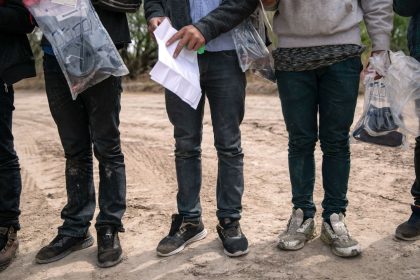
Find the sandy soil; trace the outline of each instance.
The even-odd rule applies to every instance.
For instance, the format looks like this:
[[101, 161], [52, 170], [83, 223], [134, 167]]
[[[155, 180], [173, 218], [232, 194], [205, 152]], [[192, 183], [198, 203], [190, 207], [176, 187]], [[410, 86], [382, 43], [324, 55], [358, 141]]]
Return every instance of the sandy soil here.
[[[362, 144], [353, 144], [353, 167], [351, 173], [349, 197], [350, 203], [347, 221], [353, 234], [361, 243], [364, 249], [363, 256], [345, 261], [334, 256], [318, 237], [299, 252], [281, 252], [276, 247], [277, 234], [285, 227], [291, 210], [287, 158], [287, 137], [277, 96], [249, 95], [247, 99], [247, 112], [243, 127], [243, 144], [246, 155], [245, 168], [246, 190], [244, 198], [243, 229], [250, 241], [250, 255], [239, 259], [231, 259], [223, 255], [216, 232], [215, 199], [216, 160], [209, 114], [205, 116], [205, 132], [203, 146], [203, 178], [202, 200], [204, 211], [204, 221], [209, 231], [208, 238], [191, 246], [179, 255], [168, 258], [158, 258], [155, 253], [156, 244], [169, 230], [170, 216], [175, 210], [176, 181], [174, 167], [172, 129], [167, 119], [162, 94], [124, 94], [121, 126], [123, 145], [126, 158], [128, 181], [128, 207], [124, 220], [127, 232], [121, 236], [126, 256], [122, 264], [111, 269], [100, 269], [95, 266], [96, 246], [73, 254], [62, 261], [47, 265], [37, 265], [33, 263], [34, 256], [39, 248], [49, 242], [56, 234], [56, 228], [61, 222], [59, 214], [66, 200], [64, 184], [64, 164], [63, 153], [54, 124], [50, 115], [45, 94], [41, 92], [16, 94], [15, 132], [17, 149], [21, 159], [24, 188], [22, 196], [22, 229], [20, 233], [21, 249], [17, 260], [10, 268], [0, 275], [1, 279], [177, 279], [420, 279], [420, 242], [400, 242], [393, 240], [393, 233], [397, 225], [408, 217], [410, 199], [409, 190], [413, 179], [412, 138], [410, 149], [405, 151], [379, 148]], [[319, 206], [323, 194], [320, 174], [318, 170], [315, 198]], [[320, 168], [321, 153], [317, 152], [317, 163]], [[358, 108], [359, 114], [362, 105], [360, 100]], [[318, 229], [321, 221], [318, 213]]]

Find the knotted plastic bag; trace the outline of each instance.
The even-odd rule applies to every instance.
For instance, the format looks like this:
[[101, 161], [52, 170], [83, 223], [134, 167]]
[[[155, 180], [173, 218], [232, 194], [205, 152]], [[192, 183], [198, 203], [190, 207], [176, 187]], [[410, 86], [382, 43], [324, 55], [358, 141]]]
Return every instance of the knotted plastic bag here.
[[110, 76], [122, 76], [128, 74], [129, 72], [118, 52], [108, 33], [102, 24], [90, 1], [91, 0], [25, 0], [25, 5], [34, 17], [47, 40], [51, 43], [54, 53], [68, 83], [73, 99], [88, 88], [104, 80]]

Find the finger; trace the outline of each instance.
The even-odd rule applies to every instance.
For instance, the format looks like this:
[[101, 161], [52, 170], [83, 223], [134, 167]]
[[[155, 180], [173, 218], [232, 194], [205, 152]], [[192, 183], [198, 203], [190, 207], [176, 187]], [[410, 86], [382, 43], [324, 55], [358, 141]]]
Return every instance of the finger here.
[[195, 45], [199, 42], [198, 41], [196, 38], [192, 37], [191, 38], [188, 43], [188, 49], [190, 50], [194, 50]]
[[151, 24], [149, 24], [148, 29], [149, 32], [153, 34], [153, 33], [155, 29], [153, 25]]
[[198, 48], [199, 50], [202, 46], [206, 45], [205, 44], [204, 40], [200, 39], [199, 39], [195, 47], [194, 46], [194, 51], [198, 51]]
[[194, 51], [198, 51], [198, 49], [200, 49], [202, 45], [199, 40], [197, 43], [196, 41], [196, 43], [192, 49]]
[[186, 37], [182, 38], [178, 44], [178, 45], [174, 53], [173, 57], [176, 58], [177, 58], [179, 54], [180, 54], [182, 50], [187, 44], [189, 40], [189, 37]]
[[181, 39], [182, 38], [183, 38], [185, 30], [181, 30], [179, 31], [175, 34], [167, 41], [166, 46], [170, 46], [171, 45], [175, 42]]

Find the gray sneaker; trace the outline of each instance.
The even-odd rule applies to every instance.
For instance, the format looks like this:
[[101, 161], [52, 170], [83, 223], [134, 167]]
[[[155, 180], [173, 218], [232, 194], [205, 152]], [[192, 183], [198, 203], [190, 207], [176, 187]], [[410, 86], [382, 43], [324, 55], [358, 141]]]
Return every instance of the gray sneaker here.
[[306, 243], [308, 241], [312, 239], [316, 236], [315, 225], [314, 219], [310, 218], [304, 221], [304, 212], [300, 209], [294, 209], [288, 223], [286, 231], [279, 236], [278, 248], [283, 250], [287, 250], [292, 251], [302, 249]]
[[325, 243], [331, 247], [333, 253], [338, 256], [343, 257], [355, 257], [361, 253], [361, 247], [357, 241], [351, 237], [344, 220], [344, 216], [341, 212], [340, 214], [332, 214], [330, 217], [330, 221], [331, 225], [324, 221], [322, 226], [321, 235], [321, 240]]

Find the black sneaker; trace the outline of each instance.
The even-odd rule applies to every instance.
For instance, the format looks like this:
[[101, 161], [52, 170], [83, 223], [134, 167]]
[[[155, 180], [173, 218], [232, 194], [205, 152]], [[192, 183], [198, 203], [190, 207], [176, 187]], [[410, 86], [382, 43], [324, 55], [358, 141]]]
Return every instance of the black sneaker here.
[[16, 257], [19, 246], [19, 242], [17, 238], [17, 234], [15, 229], [12, 226], [8, 228], [6, 227], [0, 227], [0, 272], [6, 269], [11, 263], [15, 257]]
[[234, 220], [227, 218], [220, 220], [219, 225], [217, 225], [217, 231], [220, 238], [223, 244], [225, 254], [230, 257], [238, 257], [246, 254], [249, 252], [248, 245], [248, 241], [245, 235], [242, 233], [240, 225], [239, 220]]
[[110, 226], [101, 226], [97, 228], [98, 258], [97, 265], [100, 267], [105, 268], [114, 266], [122, 261], [122, 250], [119, 239], [118, 232], [114, 227]]
[[197, 219], [188, 219], [178, 214], [174, 214], [172, 217], [172, 221], [171, 228], [169, 234], [165, 238], [161, 240], [157, 247], [157, 255], [165, 257], [170, 256], [178, 253], [183, 250], [185, 246], [193, 242], [201, 240], [205, 238], [207, 234], [207, 232], [202, 222], [201, 218]]
[[59, 260], [65, 257], [71, 253], [79, 250], [87, 248], [93, 245], [94, 240], [88, 231], [84, 237], [72, 237], [59, 234], [52, 240], [50, 244], [42, 248], [37, 254], [35, 258], [36, 263], [40, 264], [44, 264], [54, 262]]
[[405, 222], [398, 226], [396, 230], [395, 237], [401, 240], [410, 241], [419, 240], [420, 238], [420, 208], [415, 206], [412, 206], [413, 211], [408, 221]]

